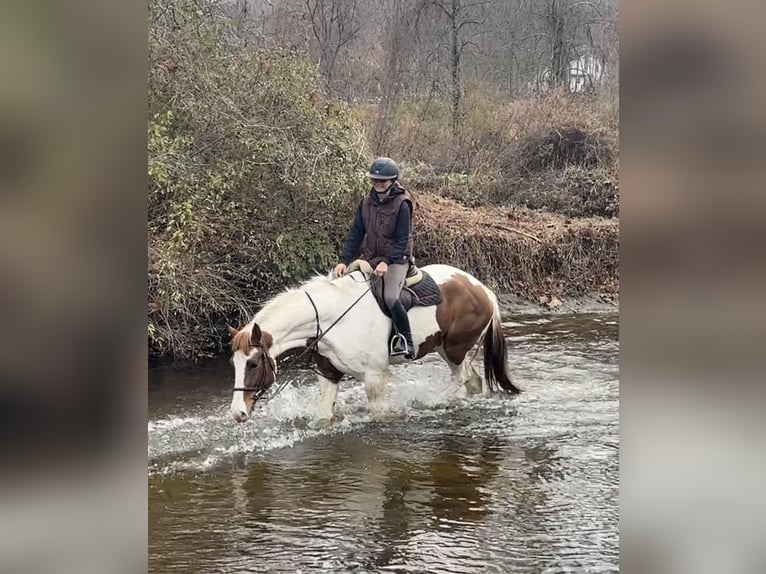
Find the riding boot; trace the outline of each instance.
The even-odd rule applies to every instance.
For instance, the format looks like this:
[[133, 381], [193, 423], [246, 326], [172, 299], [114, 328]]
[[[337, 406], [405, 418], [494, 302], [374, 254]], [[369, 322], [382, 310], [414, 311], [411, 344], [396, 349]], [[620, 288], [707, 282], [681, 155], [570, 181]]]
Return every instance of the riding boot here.
[[[396, 337], [394, 343], [394, 348], [392, 355], [397, 355], [404, 354], [406, 359], [414, 359], [415, 355], [414, 345], [412, 341], [410, 325], [408, 315], [401, 301], [397, 301], [391, 310], [392, 318], [395, 330], [402, 337]], [[396, 343], [404, 339], [405, 348], [397, 348]]]

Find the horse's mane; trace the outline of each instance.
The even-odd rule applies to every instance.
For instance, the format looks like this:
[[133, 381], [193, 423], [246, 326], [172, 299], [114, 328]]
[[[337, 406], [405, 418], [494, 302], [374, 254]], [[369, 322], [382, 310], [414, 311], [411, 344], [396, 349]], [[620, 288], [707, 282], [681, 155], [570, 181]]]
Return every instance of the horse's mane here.
[[288, 288], [265, 303], [261, 310], [257, 313], [253, 321], [260, 323], [272, 315], [279, 312], [284, 312], [284, 309], [289, 307], [305, 296], [306, 289], [311, 287], [310, 294], [317, 295], [328, 289], [334, 290], [338, 294], [346, 292], [350, 292], [354, 284], [354, 280], [348, 280], [349, 275], [335, 280], [323, 275], [317, 275], [297, 287]]

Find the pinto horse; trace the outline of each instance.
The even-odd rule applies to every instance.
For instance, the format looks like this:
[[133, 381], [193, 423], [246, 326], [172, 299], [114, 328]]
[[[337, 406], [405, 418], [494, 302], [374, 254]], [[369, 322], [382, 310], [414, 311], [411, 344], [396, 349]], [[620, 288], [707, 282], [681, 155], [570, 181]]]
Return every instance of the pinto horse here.
[[[390, 318], [383, 314], [370, 290], [371, 277], [361, 271], [354, 271], [340, 278], [316, 277], [299, 287], [279, 294], [265, 305], [246, 326], [238, 330], [231, 328], [233, 353], [231, 361], [235, 371], [234, 392], [230, 412], [235, 421], [244, 422], [251, 416], [256, 401], [276, 380], [276, 357], [291, 349], [315, 346], [312, 353], [317, 365], [320, 400], [317, 424], [326, 425], [331, 423], [339, 382], [344, 374], [364, 381], [370, 412], [374, 418], [385, 414], [384, 396], [390, 365], [403, 362], [403, 358], [389, 356]], [[465, 384], [468, 394], [495, 392], [517, 394], [521, 390], [511, 381], [506, 360], [506, 346], [497, 299], [493, 292], [470, 274], [448, 265], [429, 265], [421, 268], [433, 278], [441, 291], [442, 301], [436, 306], [411, 308], [408, 312], [417, 359], [436, 350], [451, 369], [453, 385]], [[484, 337], [484, 382], [476, 372], [467, 356], [472, 347]]]

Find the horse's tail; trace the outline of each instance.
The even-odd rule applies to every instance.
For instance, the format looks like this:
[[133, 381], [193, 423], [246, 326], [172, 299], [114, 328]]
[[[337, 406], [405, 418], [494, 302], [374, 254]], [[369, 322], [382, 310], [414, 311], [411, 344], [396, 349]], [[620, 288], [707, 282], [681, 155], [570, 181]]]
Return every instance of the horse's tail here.
[[484, 341], [484, 360], [485, 380], [490, 390], [494, 392], [503, 391], [512, 395], [519, 394], [522, 390], [512, 382], [507, 365], [507, 348], [502, 326], [499, 306], [495, 294], [490, 294], [494, 309], [493, 316], [486, 330]]

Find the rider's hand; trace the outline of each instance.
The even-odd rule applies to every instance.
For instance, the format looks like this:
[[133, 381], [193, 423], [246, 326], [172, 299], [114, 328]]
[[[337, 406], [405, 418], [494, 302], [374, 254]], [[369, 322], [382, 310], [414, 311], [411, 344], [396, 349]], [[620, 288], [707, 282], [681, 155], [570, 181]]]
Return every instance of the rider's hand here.
[[333, 275], [336, 277], [341, 277], [345, 274], [347, 267], [344, 263], [340, 263], [338, 264], [337, 264], [333, 271]]
[[388, 265], [385, 261], [381, 261], [376, 267], [374, 271], [375, 275], [380, 276], [382, 276], [381, 277], [385, 275], [388, 269]]

